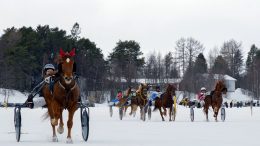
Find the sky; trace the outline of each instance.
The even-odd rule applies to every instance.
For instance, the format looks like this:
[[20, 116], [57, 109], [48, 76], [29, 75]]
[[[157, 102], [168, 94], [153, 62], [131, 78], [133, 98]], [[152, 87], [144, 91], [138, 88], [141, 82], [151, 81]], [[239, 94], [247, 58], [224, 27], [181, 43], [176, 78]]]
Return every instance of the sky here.
[[2, 35], [4, 29], [9, 28], [13, 26], [19, 28], [23, 26], [31, 27], [35, 28], [39, 25], [50, 25], [50, 27], [58, 27], [65, 30], [70, 34], [70, 30], [75, 22], [79, 22], [81, 29], [81, 37], [89, 38], [92, 41], [101, 49], [106, 57], [116, 45], [119, 40], [135, 40], [140, 44], [141, 50], [145, 55], [160, 51], [163, 55], [170, 51], [174, 51], [175, 42], [182, 37], [192, 37], [201, 42], [205, 48], [204, 52], [205, 56], [211, 48], [222, 46], [223, 42], [232, 39], [242, 43], [242, 52], [246, 55], [249, 50], [251, 45], [255, 44], [260, 47], [260, 0], [0, 0], [0, 35]]

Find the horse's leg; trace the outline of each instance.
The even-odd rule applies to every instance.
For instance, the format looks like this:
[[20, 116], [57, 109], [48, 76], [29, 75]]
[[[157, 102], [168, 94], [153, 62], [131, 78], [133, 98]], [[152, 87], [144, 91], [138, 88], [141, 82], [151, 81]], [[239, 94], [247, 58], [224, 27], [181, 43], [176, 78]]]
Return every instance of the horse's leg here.
[[161, 118], [162, 116], [162, 121], [165, 121], [163, 115], [163, 113], [161, 107], [158, 107], [158, 108], [160, 112]]
[[60, 105], [54, 100], [52, 100], [51, 108], [49, 109], [53, 112], [50, 112], [54, 115], [51, 115], [51, 123], [53, 130], [53, 136], [52, 140], [53, 142], [57, 142], [58, 140], [56, 135], [55, 126], [59, 125], [58, 124], [58, 119], [60, 119], [61, 112], [60, 108], [61, 109]]
[[217, 121], [218, 109], [217, 105], [214, 109], [214, 113], [215, 121]]
[[138, 106], [135, 104], [134, 104], [130, 107], [132, 107], [132, 113], [130, 114], [133, 114], [134, 117], [136, 115], [136, 113]]
[[164, 112], [163, 113], [166, 117], [167, 115], [167, 110], [164, 106], [163, 108]]
[[206, 121], [209, 121], [208, 116], [208, 111], [209, 107], [210, 106], [206, 105], [204, 107], [204, 112], [206, 116]]
[[140, 106], [140, 119], [142, 120], [143, 115], [142, 111], [143, 107]]
[[124, 107], [124, 116], [126, 116], [126, 112], [128, 107], [127, 105], [125, 106]]
[[60, 135], [61, 134], [64, 132], [64, 128], [63, 117], [62, 115], [63, 109], [61, 109], [61, 113], [59, 127], [58, 126], [57, 131]]
[[77, 109], [77, 107], [75, 106], [71, 107], [73, 108], [68, 109], [69, 114], [68, 117], [67, 125], [68, 131], [67, 139], [67, 143], [72, 143], [71, 135], [71, 131], [73, 124], [73, 118], [74, 114]]

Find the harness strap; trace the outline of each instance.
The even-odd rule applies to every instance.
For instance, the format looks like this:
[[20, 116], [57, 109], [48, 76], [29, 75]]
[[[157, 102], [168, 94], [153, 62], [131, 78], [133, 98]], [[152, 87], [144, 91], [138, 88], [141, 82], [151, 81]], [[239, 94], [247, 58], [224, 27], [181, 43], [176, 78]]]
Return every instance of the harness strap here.
[[138, 92], [138, 93], [143, 101], [145, 104], [145, 102], [147, 99], [143, 97], [141, 92]]
[[65, 110], [68, 106], [69, 96], [72, 91], [76, 88], [77, 83], [75, 82], [74, 86], [68, 90], [62, 85], [60, 81], [59, 82], [60, 87], [64, 89], [66, 92], [65, 103], [63, 103], [63, 108], [65, 108]]

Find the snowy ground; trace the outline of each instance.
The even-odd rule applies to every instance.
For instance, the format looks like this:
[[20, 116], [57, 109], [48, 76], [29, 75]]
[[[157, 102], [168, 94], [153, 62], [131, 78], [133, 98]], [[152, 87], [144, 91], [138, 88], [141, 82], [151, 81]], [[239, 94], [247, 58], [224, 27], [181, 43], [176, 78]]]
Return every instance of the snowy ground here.
[[[226, 109], [226, 122], [215, 122], [212, 116], [212, 112], [210, 112], [210, 122], [206, 122], [204, 115], [200, 109], [195, 109], [195, 121], [190, 123], [189, 113], [189, 109], [178, 105], [177, 117], [175, 122], [169, 122], [167, 117], [165, 122], [162, 122], [158, 112], [153, 112], [151, 121], [146, 121], [144, 122], [139, 120], [139, 114], [134, 118], [127, 115], [121, 122], [119, 119], [117, 107], [113, 109], [114, 113], [113, 118], [109, 117], [109, 108], [103, 105], [94, 108], [90, 108], [90, 136], [88, 142], [84, 142], [81, 136], [80, 117], [78, 111], [75, 116], [73, 130], [72, 132], [74, 145], [103, 146], [141, 146], [176, 145], [192, 146], [190, 145], [206, 146], [210, 145], [215, 146], [228, 146], [232, 145], [241, 146], [247, 145], [252, 146], [259, 146], [260, 142], [259, 138], [260, 134], [260, 108], [253, 108], [253, 115], [250, 114], [250, 108], [238, 108]], [[13, 108], [2, 108], [0, 111], [1, 118], [0, 135], [0, 145], [4, 146], [15, 145], [27, 146], [52, 145], [64, 145], [66, 140], [66, 134], [58, 135], [59, 142], [55, 143], [51, 142], [51, 127], [48, 120], [43, 121], [42, 116], [46, 111], [46, 109], [22, 109], [22, 133], [20, 143], [16, 142], [15, 137], [13, 119]], [[64, 116], [66, 121], [67, 112], [65, 111]]]

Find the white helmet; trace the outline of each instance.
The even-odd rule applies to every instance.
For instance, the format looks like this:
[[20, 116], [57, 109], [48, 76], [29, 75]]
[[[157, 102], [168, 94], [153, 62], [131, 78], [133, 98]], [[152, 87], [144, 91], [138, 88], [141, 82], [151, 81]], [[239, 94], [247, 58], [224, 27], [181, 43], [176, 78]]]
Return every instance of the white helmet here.
[[47, 64], [44, 66], [44, 70], [51, 69], [55, 70], [55, 67], [51, 64]]
[[203, 87], [202, 86], [201, 91], [206, 91], [206, 89], [207, 88]]

